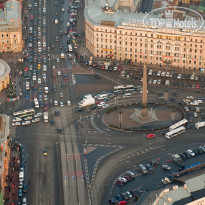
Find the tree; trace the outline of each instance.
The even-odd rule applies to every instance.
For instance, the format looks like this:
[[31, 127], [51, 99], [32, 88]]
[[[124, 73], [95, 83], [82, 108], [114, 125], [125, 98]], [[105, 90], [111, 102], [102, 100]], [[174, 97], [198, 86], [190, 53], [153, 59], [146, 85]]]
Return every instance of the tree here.
[[16, 92], [11, 81], [11, 78], [10, 80], [8, 90], [7, 97], [10, 98], [15, 98], [17, 96], [16, 93]]

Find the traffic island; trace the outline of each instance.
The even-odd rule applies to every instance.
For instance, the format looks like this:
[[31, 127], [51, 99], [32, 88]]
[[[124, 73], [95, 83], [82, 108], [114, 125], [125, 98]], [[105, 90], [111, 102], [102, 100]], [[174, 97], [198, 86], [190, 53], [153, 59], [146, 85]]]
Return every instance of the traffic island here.
[[131, 104], [133, 105], [128, 104], [130, 105], [125, 105], [116, 107], [112, 107], [106, 110], [106, 111], [103, 116], [102, 120], [107, 127], [120, 131], [132, 131], [130, 132], [139, 131], [143, 132], [148, 131], [154, 131], [166, 129], [171, 125], [176, 122], [184, 118], [184, 112], [178, 108], [174, 106], [161, 104], [147, 104], [147, 108], [151, 110], [155, 113], [154, 114], [155, 119], [150, 121], [148, 120], [143, 123], [139, 120], [136, 120], [137, 116], [134, 116], [137, 110], [141, 108], [141, 104]]

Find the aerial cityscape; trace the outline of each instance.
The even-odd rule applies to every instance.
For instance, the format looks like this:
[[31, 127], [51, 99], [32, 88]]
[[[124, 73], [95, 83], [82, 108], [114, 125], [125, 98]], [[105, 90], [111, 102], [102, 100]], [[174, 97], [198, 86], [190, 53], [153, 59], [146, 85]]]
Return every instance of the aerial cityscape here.
[[34, 0], [0, 0], [0, 157], [0, 205], [173, 205], [205, 205], [205, 95], [205, 0]]

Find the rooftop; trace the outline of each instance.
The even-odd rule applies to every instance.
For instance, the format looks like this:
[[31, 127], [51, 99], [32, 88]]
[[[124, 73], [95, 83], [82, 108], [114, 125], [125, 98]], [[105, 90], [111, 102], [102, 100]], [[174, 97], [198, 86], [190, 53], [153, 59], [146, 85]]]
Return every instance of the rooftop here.
[[10, 28], [15, 29], [19, 29], [17, 28], [21, 27], [21, 12], [20, 3], [18, 1], [14, 0], [11, 0], [4, 3], [4, 10], [0, 9], [0, 31], [8, 30]]

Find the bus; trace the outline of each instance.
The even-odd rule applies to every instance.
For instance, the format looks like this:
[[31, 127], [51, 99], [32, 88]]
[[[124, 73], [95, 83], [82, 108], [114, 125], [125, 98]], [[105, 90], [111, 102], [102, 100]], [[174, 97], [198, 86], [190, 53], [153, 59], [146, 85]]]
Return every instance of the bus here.
[[169, 127], [169, 131], [171, 131], [179, 127], [187, 125], [185, 124], [188, 123], [188, 120], [184, 119], [174, 124]]
[[72, 52], [72, 45], [70, 44], [68, 45], [69, 51], [70, 52]]
[[24, 117], [28, 116], [33, 115], [35, 114], [35, 110], [32, 108], [30, 109], [24, 110], [16, 112], [13, 113], [13, 116], [16, 117]]
[[34, 98], [34, 100], [35, 108], [39, 108], [39, 103], [37, 98]]
[[173, 130], [166, 133], [165, 136], [167, 139], [170, 139], [174, 137], [175, 136], [182, 134], [184, 131], [185, 133], [185, 128], [186, 127], [183, 126], [179, 127]]
[[114, 93], [119, 94], [121, 94], [127, 92], [133, 92], [135, 90], [135, 86], [131, 85], [122, 85], [118, 86], [114, 86]]

